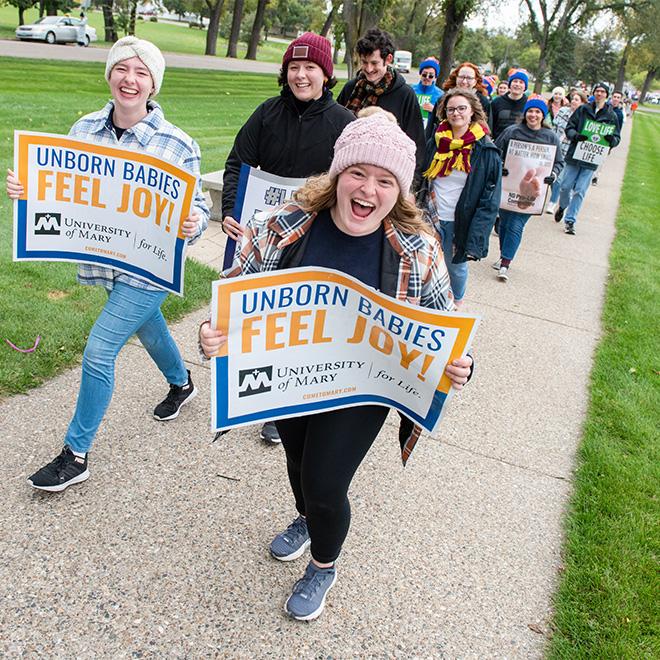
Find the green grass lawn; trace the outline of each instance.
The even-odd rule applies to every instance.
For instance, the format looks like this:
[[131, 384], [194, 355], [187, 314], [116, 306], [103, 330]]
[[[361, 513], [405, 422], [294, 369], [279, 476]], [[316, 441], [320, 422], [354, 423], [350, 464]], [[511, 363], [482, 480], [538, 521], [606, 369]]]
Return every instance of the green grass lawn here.
[[[0, 290], [4, 293], [0, 298], [0, 396], [26, 391], [79, 360], [88, 332], [104, 301], [105, 293], [100, 287], [78, 286], [75, 280], [76, 265], [44, 262], [12, 263], [12, 205], [3, 192], [0, 196]], [[79, 116], [100, 109], [109, 97], [103, 66], [99, 64], [53, 62], [0, 58], [0, 84], [2, 103], [0, 107], [0, 165], [5, 169], [13, 164], [13, 129], [20, 129], [65, 134]], [[169, 69], [159, 99], [165, 111], [166, 117], [192, 135], [201, 145], [203, 171], [221, 169], [237, 132], [257, 104], [278, 91], [275, 76], [176, 69]], [[185, 297], [169, 296], [163, 310], [170, 320], [207, 303], [210, 297], [210, 283], [218, 274], [189, 260], [186, 270]], [[43, 341], [36, 352], [24, 355], [12, 350], [4, 340], [8, 339], [22, 347], [32, 346], [36, 335], [41, 335]]]
[[658, 329], [660, 298], [658, 267], [660, 260], [660, 189], [656, 178], [660, 167], [660, 116], [637, 113], [617, 220], [617, 234], [610, 257], [611, 268], [603, 317], [604, 335], [596, 355], [591, 381], [591, 401], [579, 455], [574, 494], [566, 523], [565, 570], [556, 598], [555, 631], [549, 649], [549, 658], [573, 659], [578, 658], [660, 658], [660, 611], [658, 559], [660, 555], [659, 508], [660, 461], [659, 440], [660, 418], [660, 336]]
[[[199, 55], [203, 55], [205, 51], [206, 39], [206, 31], [191, 28], [185, 23], [178, 25], [145, 21], [136, 21], [136, 36], [153, 41], [162, 51]], [[13, 39], [18, 22], [18, 10], [12, 6], [0, 6], [0, 39]], [[270, 41], [266, 41], [261, 44], [258, 50], [258, 60], [266, 62], [281, 62], [287, 44]], [[104, 26], [102, 12], [94, 11], [88, 14], [89, 25], [96, 29], [99, 41], [91, 45], [109, 46], [104, 41]], [[32, 23], [38, 19], [38, 8], [33, 8], [25, 11], [25, 23]], [[227, 49], [227, 41], [223, 39], [218, 39], [216, 54], [225, 57]], [[240, 42], [237, 55], [241, 58], [245, 56], [247, 44]], [[72, 12], [72, 16], [77, 16], [79, 12]]]

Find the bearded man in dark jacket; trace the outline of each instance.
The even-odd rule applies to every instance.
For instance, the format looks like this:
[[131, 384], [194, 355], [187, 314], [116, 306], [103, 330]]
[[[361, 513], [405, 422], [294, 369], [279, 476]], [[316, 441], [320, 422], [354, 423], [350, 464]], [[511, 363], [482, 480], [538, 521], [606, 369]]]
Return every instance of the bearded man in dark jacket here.
[[421, 171], [424, 164], [425, 142], [423, 121], [416, 95], [401, 74], [392, 67], [395, 47], [391, 37], [387, 32], [373, 27], [356, 43], [356, 49], [361, 65], [357, 76], [347, 82], [336, 100], [357, 115], [361, 109], [375, 105], [393, 114], [401, 128], [417, 145], [415, 179], [414, 188], [421, 180]]

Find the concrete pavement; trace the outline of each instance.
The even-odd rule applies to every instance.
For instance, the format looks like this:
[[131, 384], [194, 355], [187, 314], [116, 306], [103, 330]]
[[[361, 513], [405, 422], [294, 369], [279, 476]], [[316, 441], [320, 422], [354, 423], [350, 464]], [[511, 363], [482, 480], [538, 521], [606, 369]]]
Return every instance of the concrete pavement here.
[[[566, 236], [548, 214], [530, 220], [508, 283], [499, 282], [489, 264], [499, 254], [494, 236], [488, 260], [471, 265], [466, 309], [484, 316], [474, 347], [477, 363], [474, 382], [453, 400], [437, 440], [423, 435], [405, 471], [400, 464], [394, 414], [360, 469], [351, 490], [353, 525], [338, 566], [339, 578], [322, 618], [309, 625], [288, 620], [281, 609], [293, 583], [304, 570], [305, 560], [282, 564], [268, 557], [267, 542], [294, 516], [282, 449], [261, 444], [257, 427], [237, 430], [210, 445], [209, 420], [210, 374], [196, 359], [196, 326], [208, 311], [192, 314], [172, 329], [201, 393], [175, 422], [157, 423], [150, 412], [166, 391], [162, 378], [138, 342], [131, 342], [119, 356], [115, 396], [90, 455], [91, 480], [53, 497], [29, 489], [25, 477], [59, 451], [75, 402], [81, 369], [75, 368], [28, 394], [0, 402], [0, 419], [4, 440], [4, 478], [0, 486], [0, 654], [7, 657], [119, 658], [136, 657], [346, 657], [541, 658], [561, 563], [562, 520], [570, 493], [576, 450], [587, 405], [588, 378], [600, 332], [600, 317], [616, 210], [631, 131], [627, 121], [621, 146], [613, 152], [583, 208], [575, 237]], [[219, 266], [223, 238], [216, 224], [189, 255]]]

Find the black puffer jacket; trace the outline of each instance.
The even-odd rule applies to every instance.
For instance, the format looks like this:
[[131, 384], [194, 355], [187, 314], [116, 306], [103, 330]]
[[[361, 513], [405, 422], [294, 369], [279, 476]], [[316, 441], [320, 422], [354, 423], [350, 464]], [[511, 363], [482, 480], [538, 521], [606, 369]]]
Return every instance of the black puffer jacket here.
[[335, 142], [346, 125], [356, 118], [353, 114], [334, 100], [330, 91], [325, 91], [321, 98], [309, 104], [301, 115], [292, 92], [286, 85], [279, 96], [268, 99], [258, 107], [239, 131], [225, 165], [222, 200], [223, 216], [232, 215], [236, 195], [241, 164], [244, 163], [282, 177], [304, 178], [327, 171], [331, 164]]
[[[391, 87], [380, 96], [377, 105], [384, 110], [391, 112], [396, 118], [402, 130], [415, 142], [417, 147], [416, 159], [415, 182], [412, 186], [416, 188], [421, 178], [421, 169], [423, 165], [425, 144], [423, 120], [416, 94], [400, 73], [394, 71], [394, 79]], [[337, 98], [337, 102], [342, 105], [346, 105], [349, 101], [356, 83], [355, 77], [347, 82]]]

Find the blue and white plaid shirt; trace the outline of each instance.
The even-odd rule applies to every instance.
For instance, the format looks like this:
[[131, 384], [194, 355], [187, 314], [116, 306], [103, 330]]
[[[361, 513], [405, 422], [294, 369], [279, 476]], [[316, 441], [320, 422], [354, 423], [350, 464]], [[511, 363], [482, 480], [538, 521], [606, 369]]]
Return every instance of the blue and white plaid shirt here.
[[[183, 131], [166, 120], [160, 106], [154, 101], [148, 101], [149, 112], [145, 118], [131, 128], [126, 129], [118, 141], [112, 126], [111, 118], [114, 107], [113, 101], [109, 101], [103, 109], [83, 117], [72, 126], [68, 136], [100, 144], [130, 149], [151, 154], [186, 169], [197, 177], [197, 186], [193, 202], [193, 209], [201, 218], [197, 235], [187, 239], [189, 244], [194, 243], [208, 226], [209, 211], [201, 189], [200, 169], [201, 157], [199, 147], [195, 141]], [[90, 285], [101, 285], [112, 291], [114, 282], [118, 281], [138, 288], [152, 290], [162, 290], [162, 288], [147, 282], [143, 279], [114, 269], [97, 265], [81, 264], [78, 270], [78, 283]]]

